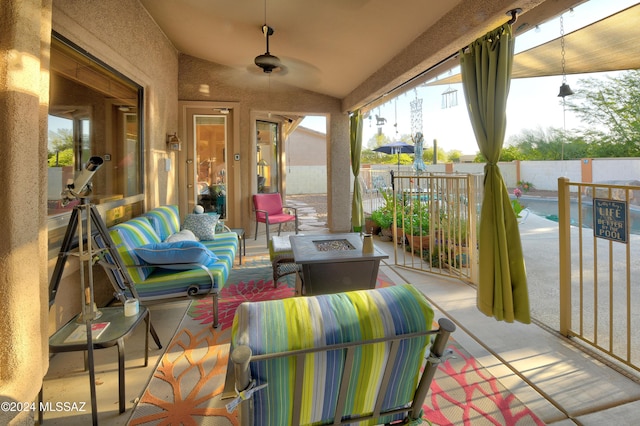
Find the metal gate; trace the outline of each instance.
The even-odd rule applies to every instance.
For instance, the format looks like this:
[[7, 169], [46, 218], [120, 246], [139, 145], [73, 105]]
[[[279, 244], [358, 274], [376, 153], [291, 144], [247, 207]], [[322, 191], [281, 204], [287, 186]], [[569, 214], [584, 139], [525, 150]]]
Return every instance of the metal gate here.
[[456, 277], [474, 283], [478, 281], [477, 227], [481, 200], [482, 176], [466, 174], [442, 174], [430, 173], [418, 175], [396, 175], [392, 175], [391, 195], [393, 202], [393, 238], [396, 243], [395, 250], [395, 264], [422, 271]]
[[640, 370], [640, 269], [640, 209], [638, 201], [640, 186], [612, 185], [570, 182], [567, 178], [558, 178], [560, 302], [560, 333], [566, 336], [577, 338], [636, 370]]

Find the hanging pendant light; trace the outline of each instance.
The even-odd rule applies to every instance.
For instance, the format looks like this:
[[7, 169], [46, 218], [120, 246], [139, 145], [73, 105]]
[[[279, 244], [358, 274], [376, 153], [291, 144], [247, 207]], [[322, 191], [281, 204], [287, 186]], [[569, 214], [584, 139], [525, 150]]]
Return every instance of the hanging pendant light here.
[[565, 44], [564, 35], [563, 16], [560, 17], [561, 36], [560, 40], [561, 48], [561, 56], [562, 78], [562, 84], [559, 92], [558, 97], [562, 97], [563, 99], [567, 96], [573, 95], [574, 93], [566, 81], [565, 62]]

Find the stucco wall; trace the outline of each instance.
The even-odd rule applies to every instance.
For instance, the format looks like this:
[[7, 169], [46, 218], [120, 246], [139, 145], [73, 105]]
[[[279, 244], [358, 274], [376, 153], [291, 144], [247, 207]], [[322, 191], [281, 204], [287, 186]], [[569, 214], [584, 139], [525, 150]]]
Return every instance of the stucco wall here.
[[582, 179], [580, 161], [578, 160], [570, 161], [524, 161], [520, 163], [520, 176], [522, 181], [533, 183], [535, 188], [542, 190], [557, 190], [558, 177], [566, 177], [573, 181], [579, 182]]
[[602, 158], [597, 159], [593, 159], [593, 182], [601, 182], [615, 180], [640, 180], [640, 158], [620, 158], [616, 159]]
[[[499, 167], [504, 180], [507, 187], [515, 187], [517, 182], [517, 168], [516, 163], [499, 163]], [[451, 165], [454, 173], [475, 174], [484, 174], [484, 163], [455, 163]], [[446, 173], [447, 164], [442, 163], [437, 164], [427, 164], [426, 169], [426, 173]], [[393, 170], [395, 174], [398, 169], [396, 166], [386, 165], [373, 165], [370, 167], [374, 170]], [[415, 173], [411, 167], [407, 165], [399, 168], [401, 174], [406, 174], [410, 175]]]
[[[47, 273], [46, 264], [47, 248], [45, 210], [41, 208], [46, 202], [46, 144], [39, 143], [47, 136], [47, 112], [49, 85], [48, 79], [51, 2], [46, 0], [3, 0], [0, 12], [0, 147], [0, 180], [3, 186], [3, 201], [0, 205], [0, 227], [2, 233], [0, 247], [0, 401], [17, 402], [32, 401], [36, 396], [48, 364], [48, 338], [42, 331], [47, 325]], [[27, 424], [31, 422], [32, 413], [0, 410], [0, 424]]]
[[327, 172], [326, 135], [322, 133], [303, 127], [298, 127], [290, 136], [286, 143], [286, 153], [287, 163], [286, 167], [287, 190], [287, 194], [322, 194], [327, 192]]
[[287, 166], [287, 194], [323, 194], [327, 192], [327, 166]]

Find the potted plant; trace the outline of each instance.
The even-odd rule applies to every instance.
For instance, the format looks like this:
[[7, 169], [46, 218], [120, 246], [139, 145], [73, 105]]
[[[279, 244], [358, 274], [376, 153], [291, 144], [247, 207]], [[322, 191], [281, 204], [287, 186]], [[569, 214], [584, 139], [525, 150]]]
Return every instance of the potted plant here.
[[419, 250], [422, 248], [429, 247], [430, 227], [431, 228], [429, 207], [428, 203], [417, 202], [409, 207], [405, 221], [405, 229], [410, 247], [415, 250]]
[[393, 193], [390, 191], [381, 191], [384, 203], [381, 207], [373, 211], [371, 215], [371, 219], [381, 229], [380, 232], [382, 236], [385, 240], [390, 241], [393, 234], [391, 228], [393, 224]]
[[382, 235], [389, 238], [392, 234], [391, 230], [391, 226], [393, 222], [393, 215], [392, 211], [389, 211], [384, 208], [379, 208], [372, 212], [371, 219], [381, 230]]
[[374, 235], [378, 235], [380, 233], [381, 229], [381, 228], [375, 220], [373, 220], [372, 215], [368, 215], [365, 217], [364, 224], [364, 232], [370, 234]]
[[468, 264], [470, 245], [470, 238], [469, 219], [463, 213], [456, 209], [450, 215], [446, 215], [442, 222], [442, 231], [441, 235], [444, 245], [445, 256], [449, 265], [456, 267], [464, 267]]

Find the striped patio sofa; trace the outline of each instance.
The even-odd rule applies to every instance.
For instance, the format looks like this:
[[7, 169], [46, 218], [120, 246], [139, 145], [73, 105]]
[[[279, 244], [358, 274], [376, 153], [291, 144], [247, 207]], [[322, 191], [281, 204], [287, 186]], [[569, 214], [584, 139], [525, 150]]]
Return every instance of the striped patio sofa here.
[[108, 252], [98, 261], [104, 268], [120, 299], [124, 293], [143, 301], [171, 298], [184, 296], [197, 297], [211, 294], [213, 301], [213, 326], [218, 327], [218, 293], [225, 285], [233, 265], [238, 248], [238, 235], [233, 232], [216, 233], [213, 240], [202, 240], [195, 244], [203, 251], [200, 243], [216, 256], [206, 256], [206, 263], [198, 263], [182, 262], [181, 255], [184, 251], [192, 249], [194, 245], [163, 251], [170, 263], [159, 264], [146, 262], [140, 255], [140, 248], [155, 247], [165, 249], [166, 245], [158, 244], [164, 242], [172, 235], [178, 233], [181, 229], [179, 210], [174, 204], [155, 208], [138, 217], [116, 225], [109, 229], [110, 242], [102, 241], [101, 237], [97, 235], [96, 242], [99, 247], [104, 247], [108, 244], [113, 244], [120, 258], [115, 259]]
[[261, 302], [245, 302], [237, 308], [232, 327], [231, 356], [235, 385], [240, 394], [227, 405], [228, 410], [238, 408], [241, 425], [386, 424], [398, 421], [417, 422], [432, 379], [444, 353], [449, 335], [455, 330], [455, 325], [447, 319], [439, 319], [439, 330], [432, 330], [434, 313], [425, 296], [409, 285]]

